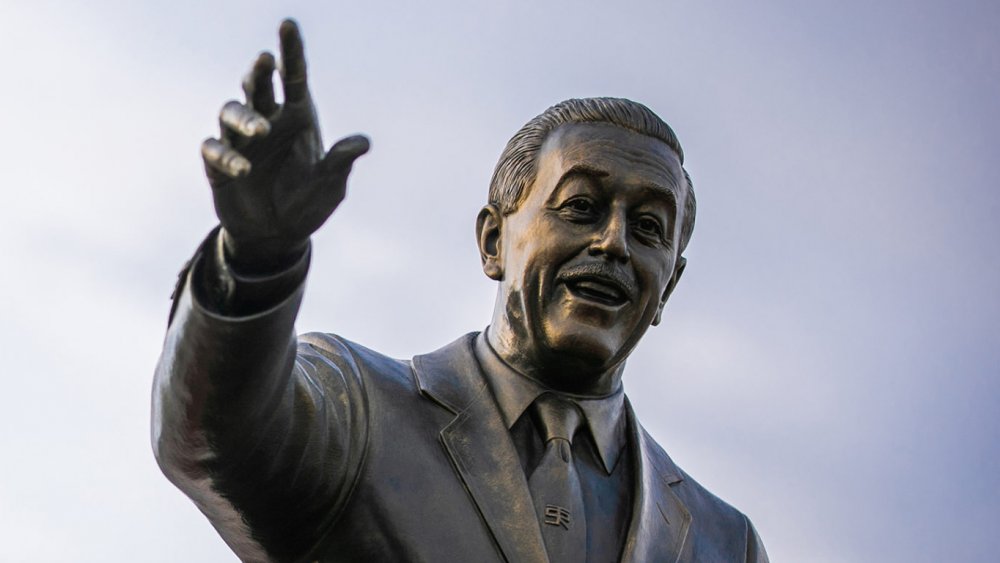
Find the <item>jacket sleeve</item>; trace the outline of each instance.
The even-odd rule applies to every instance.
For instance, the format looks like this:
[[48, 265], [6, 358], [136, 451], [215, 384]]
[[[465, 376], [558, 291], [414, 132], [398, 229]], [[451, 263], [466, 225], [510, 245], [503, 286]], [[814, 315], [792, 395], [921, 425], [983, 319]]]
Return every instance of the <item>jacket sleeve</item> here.
[[162, 354], [155, 372], [152, 402], [152, 440], [155, 457], [166, 476], [192, 499], [243, 561], [287, 561], [303, 559], [323, 538], [346, 501], [361, 465], [367, 438], [367, 410], [360, 368], [350, 349], [332, 337], [320, 337], [319, 346], [298, 342], [294, 332], [294, 322], [302, 296], [308, 253], [298, 267], [298, 279], [280, 299], [255, 311], [243, 310], [237, 315], [219, 313], [211, 302], [205, 269], [213, 257], [215, 238], [211, 235], [181, 275]]

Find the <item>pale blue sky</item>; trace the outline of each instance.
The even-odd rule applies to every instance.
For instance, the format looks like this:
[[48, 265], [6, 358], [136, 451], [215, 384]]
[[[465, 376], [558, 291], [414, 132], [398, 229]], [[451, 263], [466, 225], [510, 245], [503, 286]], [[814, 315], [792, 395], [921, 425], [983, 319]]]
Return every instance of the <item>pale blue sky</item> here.
[[566, 97], [610, 95], [634, 98], [655, 110], [679, 133], [700, 208], [686, 272], [659, 327], [650, 331], [626, 369], [626, 389], [646, 427], [688, 473], [751, 516], [775, 562], [882, 562], [995, 561], [1000, 549], [1000, 270], [1000, 179], [996, 133], [1000, 128], [1000, 9], [991, 2], [619, 2], [545, 1], [404, 3], [258, 2], [6, 2], [0, 3], [0, 47], [7, 56], [0, 105], [4, 110], [0, 140], [0, 252], [6, 267], [0, 279], [0, 350], [7, 383], [0, 399], [0, 561], [226, 561], [235, 559], [195, 507], [158, 472], [148, 443], [149, 391], [176, 272], [215, 222], [197, 148], [214, 131], [218, 107], [240, 94], [240, 78], [259, 49], [275, 49], [277, 23], [286, 15], [298, 17], [305, 35], [313, 89], [328, 142], [359, 130], [373, 137], [373, 151], [356, 165], [347, 201], [316, 239], [314, 265], [298, 329], [332, 331], [400, 358], [427, 351], [488, 323], [495, 288], [480, 271], [472, 231], [496, 158], [509, 136], [526, 120]]

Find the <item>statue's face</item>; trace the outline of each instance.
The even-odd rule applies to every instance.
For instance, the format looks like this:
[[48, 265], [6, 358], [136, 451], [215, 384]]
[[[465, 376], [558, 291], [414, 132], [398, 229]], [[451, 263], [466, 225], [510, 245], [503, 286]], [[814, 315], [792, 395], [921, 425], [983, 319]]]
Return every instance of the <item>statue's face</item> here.
[[517, 210], [504, 219], [500, 240], [503, 275], [500, 290], [506, 292], [506, 320], [519, 340], [518, 345], [528, 362], [553, 363], [563, 366], [564, 377], [607, 370], [621, 364], [659, 313], [676, 279], [675, 275], [685, 193], [683, 172], [677, 154], [663, 141], [608, 124], [586, 123], [560, 126], [548, 136], [539, 153], [537, 177]]

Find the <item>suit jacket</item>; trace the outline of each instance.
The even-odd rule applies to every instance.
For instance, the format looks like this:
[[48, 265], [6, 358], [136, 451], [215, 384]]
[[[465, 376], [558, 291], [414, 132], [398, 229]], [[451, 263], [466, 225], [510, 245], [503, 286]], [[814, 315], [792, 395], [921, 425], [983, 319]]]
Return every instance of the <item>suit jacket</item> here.
[[[219, 315], [206, 308], [189, 278], [177, 299], [153, 387], [153, 446], [164, 473], [199, 506], [232, 549], [246, 561], [304, 561], [547, 562], [544, 545], [519, 457], [472, 349], [475, 334], [466, 335], [438, 351], [406, 361], [392, 359], [331, 334], [308, 334], [296, 340], [292, 327], [303, 289], [267, 311], [238, 318]], [[633, 456], [634, 505], [621, 562], [767, 562], [767, 556], [749, 520], [688, 477], [641, 427], [626, 400], [629, 449]]]

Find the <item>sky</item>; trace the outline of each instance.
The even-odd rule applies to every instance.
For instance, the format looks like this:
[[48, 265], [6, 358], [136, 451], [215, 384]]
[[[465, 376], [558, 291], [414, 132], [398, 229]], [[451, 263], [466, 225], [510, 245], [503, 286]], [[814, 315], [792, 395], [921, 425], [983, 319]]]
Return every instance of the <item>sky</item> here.
[[510, 135], [544, 108], [569, 97], [620, 96], [644, 102], [672, 126], [681, 140], [698, 199], [698, 216], [685, 273], [658, 326], [650, 331], [628, 362], [624, 382], [639, 418], [682, 469], [752, 518], [774, 562], [994, 562], [1000, 546], [1000, 263], [1000, 151], [1000, 7], [988, 1], [700, 1], [600, 2], [559, 0], [491, 2], [60, 2], [5, 0], [0, 4], [0, 47], [7, 57], [0, 92], [0, 259], [0, 355], [4, 367], [0, 417], [0, 562], [236, 561], [204, 517], [157, 469], [149, 441], [150, 391], [176, 273], [216, 222], [198, 151], [201, 140], [214, 134], [221, 104], [240, 95], [240, 79], [260, 50], [276, 48], [280, 18], [297, 17], [304, 34], [312, 88], [327, 144], [358, 131], [371, 136], [373, 150], [356, 164], [345, 203], [315, 237], [313, 264], [297, 329], [334, 332], [400, 359], [429, 351], [488, 324], [496, 288], [480, 269], [472, 230], [497, 158]]

